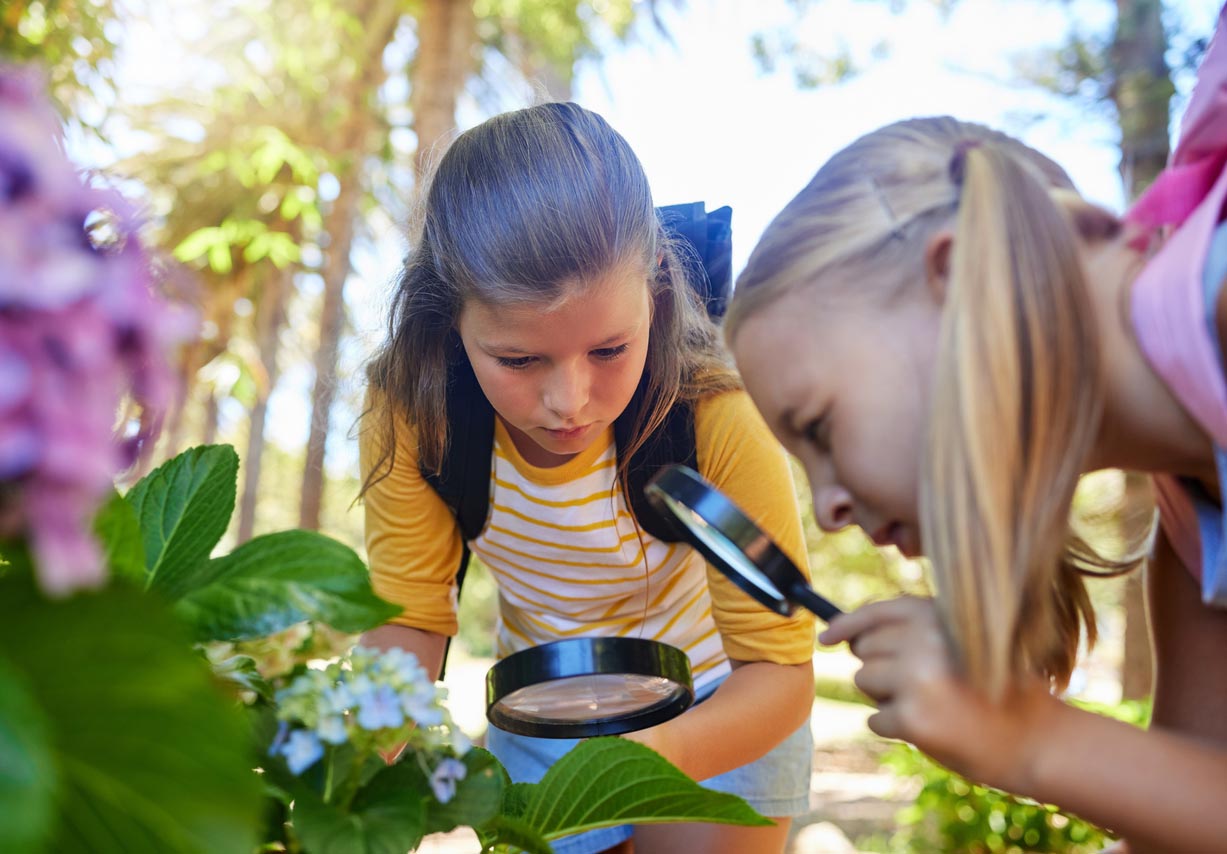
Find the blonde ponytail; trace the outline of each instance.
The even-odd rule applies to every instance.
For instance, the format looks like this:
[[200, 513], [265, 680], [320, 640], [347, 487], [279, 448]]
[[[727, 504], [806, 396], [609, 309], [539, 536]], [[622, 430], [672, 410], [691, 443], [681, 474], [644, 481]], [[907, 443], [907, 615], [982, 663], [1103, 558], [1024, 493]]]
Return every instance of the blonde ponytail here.
[[959, 189], [959, 203], [936, 371], [921, 501], [922, 537], [933, 566], [940, 606], [968, 677], [997, 696], [1019, 672], [1042, 672], [1063, 685], [1071, 673], [1083, 623], [1093, 640], [1094, 616], [1080, 575], [1064, 558], [1073, 493], [1098, 431], [1103, 404], [1096, 332], [1072, 223], [1033, 174], [1007, 152], [988, 141], [955, 152], [950, 179]]

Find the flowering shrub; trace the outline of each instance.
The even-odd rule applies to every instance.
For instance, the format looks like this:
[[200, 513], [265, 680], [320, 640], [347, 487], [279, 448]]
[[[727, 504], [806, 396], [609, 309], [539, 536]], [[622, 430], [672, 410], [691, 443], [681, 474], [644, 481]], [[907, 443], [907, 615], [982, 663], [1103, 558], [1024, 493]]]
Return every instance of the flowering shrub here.
[[[123, 584], [101, 589], [110, 567], [134, 579], [145, 572], [145, 551], [131, 509], [114, 497], [97, 520], [108, 540], [103, 548], [92, 535], [96, 509], [113, 493], [113, 478], [135, 460], [173, 394], [169, 348], [189, 332], [193, 320], [155, 295], [153, 259], [142, 247], [131, 212], [120, 195], [88, 186], [64, 155], [56, 115], [41, 96], [38, 74], [0, 66], [0, 757], [0, 839], [5, 850], [243, 851], [252, 846], [260, 789], [251, 774], [244, 719], [222, 695], [190, 644], [188, 630], [159, 600]], [[115, 426], [125, 399], [142, 408], [139, 426], [118, 434]]]
[[[443, 701], [446, 690], [432, 682], [413, 655], [396, 648], [385, 652], [360, 646], [353, 649], [347, 663], [332, 663], [324, 669], [307, 669], [276, 694], [277, 716], [282, 723], [271, 750], [283, 754], [291, 771], [298, 774], [323, 757], [325, 745], [353, 744], [363, 753], [391, 753], [405, 744], [428, 751], [448, 750], [460, 757], [471, 747], [467, 738], [455, 726]], [[463, 768], [440, 760], [432, 774], [432, 785], [439, 800], [446, 803], [454, 793], [455, 782], [463, 778]]]
[[[154, 293], [154, 265], [136, 235], [137, 223], [119, 194], [87, 186], [62, 152], [57, 118], [41, 95], [41, 80], [32, 72], [0, 67], [0, 485], [0, 537], [26, 534], [37, 559], [39, 585], [50, 595], [64, 595], [78, 588], [99, 586], [105, 578], [105, 566], [89, 528], [96, 507], [112, 488], [113, 478], [133, 463], [141, 445], [156, 426], [158, 413], [170, 402], [173, 379], [168, 358], [170, 348], [188, 335], [194, 322], [187, 313], [173, 308]], [[115, 442], [116, 413], [125, 394], [145, 408], [144, 428]]]
[[[167, 349], [190, 329], [190, 321], [154, 296], [150, 260], [120, 197], [85, 186], [61, 152], [56, 122], [31, 75], [0, 68], [0, 758], [0, 836], [5, 851], [254, 852], [261, 807], [273, 807], [263, 850], [329, 852], [413, 850], [425, 834], [471, 824], [488, 850], [509, 847], [545, 854], [551, 838], [601, 825], [643, 821], [766, 822], [738, 798], [704, 790], [647, 748], [621, 739], [591, 739], [556, 765], [540, 784], [513, 786], [493, 756], [470, 745], [451, 722], [442, 694], [409, 654], [356, 648], [346, 659], [318, 670], [302, 668], [276, 693], [248, 656], [219, 653], [225, 643], [264, 638], [310, 620], [350, 634], [381, 624], [400, 611], [372, 593], [365, 565], [351, 548], [313, 531], [283, 531], [255, 538], [226, 554], [215, 554], [234, 511], [238, 458], [230, 446], [191, 448], [151, 472], [121, 497], [111, 484], [157, 427], [157, 412], [171, 397]], [[118, 437], [113, 427], [125, 397], [144, 408], [140, 428]], [[402, 743], [408, 746], [392, 765], [381, 757]]]

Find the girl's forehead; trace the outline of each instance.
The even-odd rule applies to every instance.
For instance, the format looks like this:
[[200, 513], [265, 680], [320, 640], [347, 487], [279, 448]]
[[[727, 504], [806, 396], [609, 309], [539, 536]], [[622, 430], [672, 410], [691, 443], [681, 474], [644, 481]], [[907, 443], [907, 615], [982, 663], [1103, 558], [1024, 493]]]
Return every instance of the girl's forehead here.
[[462, 327], [493, 342], [519, 343], [520, 338], [566, 340], [575, 336], [600, 342], [605, 339], [633, 333], [646, 325], [650, 316], [647, 283], [640, 278], [631, 282], [564, 289], [563, 295], [557, 299], [497, 304], [475, 300], [467, 301], [462, 308], [459, 320]]
[[605, 308], [619, 304], [636, 305], [647, 292], [648, 284], [645, 272], [637, 265], [628, 265], [607, 272], [584, 277], [579, 277], [541, 288], [539, 297], [532, 295], [529, 288], [489, 288], [489, 298], [477, 295], [462, 301], [461, 314], [470, 309], [492, 317], [510, 317], [520, 314], [536, 316], [547, 315], [557, 316], [577, 311], [582, 312], [597, 306]]

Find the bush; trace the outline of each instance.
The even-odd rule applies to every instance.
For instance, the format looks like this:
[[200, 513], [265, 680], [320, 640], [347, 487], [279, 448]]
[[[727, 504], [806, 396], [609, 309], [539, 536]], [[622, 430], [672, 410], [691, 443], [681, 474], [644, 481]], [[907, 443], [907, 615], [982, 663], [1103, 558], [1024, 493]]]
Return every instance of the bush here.
[[[887, 838], [880, 837], [858, 840], [859, 850], [919, 854], [1021, 854], [1040, 851], [1049, 854], [1087, 854], [1100, 850], [1112, 840], [1105, 831], [1075, 816], [1063, 813], [1057, 808], [970, 782], [933, 761], [911, 746], [902, 743], [889, 751], [884, 760], [899, 776], [918, 779], [922, 787], [914, 803], [898, 814], [899, 830]], [[1145, 725], [1149, 717], [1148, 703], [1128, 702], [1113, 706], [1078, 702], [1077, 706], [1136, 725]]]

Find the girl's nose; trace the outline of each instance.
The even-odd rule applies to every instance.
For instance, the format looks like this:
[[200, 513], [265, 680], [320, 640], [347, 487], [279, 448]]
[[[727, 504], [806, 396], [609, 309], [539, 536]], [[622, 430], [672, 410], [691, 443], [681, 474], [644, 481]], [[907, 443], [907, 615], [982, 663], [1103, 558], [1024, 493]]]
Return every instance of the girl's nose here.
[[831, 484], [814, 488], [812, 493], [814, 517], [823, 531], [834, 532], [853, 524], [853, 503], [851, 494], [840, 486]]
[[544, 389], [543, 402], [547, 409], [562, 420], [567, 421], [579, 415], [588, 402], [589, 392], [589, 383], [586, 371], [577, 367], [558, 367], [551, 375]]

